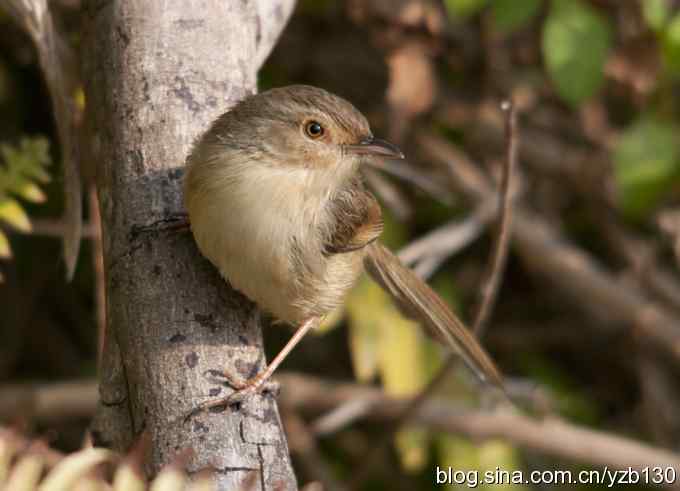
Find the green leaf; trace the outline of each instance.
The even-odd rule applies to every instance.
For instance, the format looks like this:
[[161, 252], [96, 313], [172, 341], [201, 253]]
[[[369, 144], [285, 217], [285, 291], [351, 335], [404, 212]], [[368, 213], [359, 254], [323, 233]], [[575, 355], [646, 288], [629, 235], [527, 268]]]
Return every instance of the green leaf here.
[[680, 74], [680, 13], [674, 16], [667, 26], [662, 35], [662, 52], [664, 63], [672, 73], [676, 75]]
[[558, 94], [570, 104], [576, 106], [595, 94], [604, 81], [603, 69], [610, 46], [610, 27], [590, 6], [578, 0], [553, 0], [552, 7], [544, 28], [542, 42], [542, 50], [548, 72], [554, 83]]
[[494, 21], [496, 25], [501, 31], [510, 32], [517, 30], [527, 24], [536, 14], [539, 10], [541, 5], [541, 0], [493, 0], [491, 6]]
[[655, 206], [672, 184], [673, 179], [680, 169], [679, 150], [676, 137], [678, 130], [675, 126], [649, 117], [643, 117], [624, 132], [617, 143], [613, 153], [615, 168], [615, 178], [620, 196], [622, 209], [630, 218], [643, 218]]
[[667, 0], [640, 0], [643, 17], [650, 28], [655, 31], [661, 31], [668, 20], [670, 13], [669, 5]]
[[7, 237], [4, 232], [0, 231], [0, 258], [6, 259], [11, 257], [11, 250], [9, 242]]
[[471, 16], [478, 12], [486, 5], [488, 0], [445, 0], [444, 4], [450, 16], [457, 18], [463, 18]]
[[29, 218], [19, 203], [12, 199], [6, 199], [0, 203], [0, 220], [2, 220], [19, 230], [23, 232], [31, 232], [31, 226]]

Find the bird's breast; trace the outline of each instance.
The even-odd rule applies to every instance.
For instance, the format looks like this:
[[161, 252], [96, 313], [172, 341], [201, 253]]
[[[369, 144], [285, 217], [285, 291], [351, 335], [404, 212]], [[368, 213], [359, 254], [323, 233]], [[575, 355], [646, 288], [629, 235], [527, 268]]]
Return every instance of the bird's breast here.
[[323, 253], [322, 231], [328, 218], [325, 211], [328, 196], [322, 192], [314, 192], [313, 184], [303, 176], [272, 172], [268, 169], [250, 169], [249, 172], [222, 178], [205, 183], [206, 189], [199, 193], [193, 192], [187, 204], [193, 231], [199, 249], [219, 270], [232, 286], [278, 318], [295, 325], [312, 315], [324, 315], [341, 303], [345, 293], [353, 283], [361, 270], [362, 252], [358, 252], [328, 256]]

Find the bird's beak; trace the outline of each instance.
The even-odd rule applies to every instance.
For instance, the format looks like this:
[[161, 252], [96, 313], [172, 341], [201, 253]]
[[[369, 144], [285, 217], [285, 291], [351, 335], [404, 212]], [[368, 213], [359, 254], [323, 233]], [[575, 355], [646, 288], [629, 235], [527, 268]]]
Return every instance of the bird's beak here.
[[395, 145], [387, 141], [371, 137], [361, 140], [360, 144], [344, 145], [347, 152], [357, 155], [361, 155], [378, 156], [395, 159], [404, 159], [405, 157], [402, 151]]

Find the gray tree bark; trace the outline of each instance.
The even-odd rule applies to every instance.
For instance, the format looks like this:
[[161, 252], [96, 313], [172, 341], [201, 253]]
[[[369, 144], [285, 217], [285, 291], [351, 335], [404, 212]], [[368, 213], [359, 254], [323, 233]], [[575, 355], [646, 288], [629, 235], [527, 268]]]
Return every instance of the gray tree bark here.
[[150, 472], [155, 472], [188, 446], [195, 451], [188, 470], [213, 467], [219, 489], [238, 489], [256, 475], [262, 489], [297, 489], [275, 400], [267, 395], [253, 397], [237, 408], [198, 414], [185, 421], [184, 416], [200, 402], [227, 390], [206, 375], [213, 369], [249, 377], [265, 367], [258, 311], [251, 302], [229, 288], [208, 262], [199, 255], [190, 234], [168, 230], [174, 216], [182, 214], [181, 180], [186, 156], [194, 139], [220, 114], [256, 88], [256, 74], [289, 17], [295, 0], [88, 0], [84, 17], [83, 74], [86, 81], [87, 123], [92, 158], [98, 167], [97, 182], [102, 219], [107, 293], [107, 338], [100, 387], [100, 407], [92, 430], [97, 442], [123, 451], [146, 430], [152, 437]]

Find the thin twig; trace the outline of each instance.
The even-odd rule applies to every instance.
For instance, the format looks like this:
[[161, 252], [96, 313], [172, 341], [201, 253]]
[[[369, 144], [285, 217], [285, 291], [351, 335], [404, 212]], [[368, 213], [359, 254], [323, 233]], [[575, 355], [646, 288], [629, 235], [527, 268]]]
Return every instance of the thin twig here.
[[97, 405], [98, 395], [96, 382], [88, 380], [51, 384], [31, 384], [7, 385], [0, 388], [0, 420], [7, 421], [17, 417], [21, 417], [42, 423], [47, 423], [66, 420], [91, 417]]
[[97, 358], [99, 368], [101, 366], [106, 330], [106, 282], [104, 272], [104, 261], [103, 242], [101, 226], [101, 217], [99, 209], [98, 193], [95, 185], [91, 183], [89, 195], [90, 217], [92, 232], [92, 257], [94, 273], [94, 289], [97, 329], [98, 354]]
[[425, 258], [433, 256], [441, 256], [448, 257], [453, 255], [479, 237], [486, 226], [493, 217], [494, 204], [490, 201], [482, 204], [471, 214], [463, 220], [453, 220], [440, 227], [413, 241], [401, 249], [398, 254], [399, 259], [407, 265], [414, 265]]
[[436, 181], [414, 168], [411, 164], [387, 160], [369, 159], [369, 165], [401, 179], [414, 185], [427, 193], [434, 198], [443, 203], [448, 205], [452, 205], [452, 196], [449, 190], [437, 183]]
[[329, 435], [335, 433], [341, 429], [348, 426], [353, 422], [364, 417], [367, 413], [371, 411], [373, 404], [370, 400], [361, 399], [359, 400], [352, 400], [344, 404], [338, 406], [331, 411], [323, 415], [314, 421], [311, 425], [311, 429], [315, 435], [322, 436]]
[[472, 330], [477, 337], [482, 337], [495, 303], [508, 256], [512, 222], [512, 191], [511, 180], [516, 166], [518, 142], [517, 119], [517, 113], [515, 105], [510, 101], [504, 101], [501, 107], [506, 114], [506, 140], [507, 144], [505, 164], [503, 168], [500, 190], [500, 197], [498, 205], [499, 226], [494, 248], [488, 264], [488, 270], [484, 284], [481, 290], [480, 301], [475, 316]]
[[[28, 235], [46, 237], [62, 238], [66, 228], [68, 226], [62, 219], [38, 218], [33, 218], [31, 221], [31, 230], [27, 231], [17, 229], [7, 225], [3, 224], [0, 228], [10, 234], [19, 235]], [[86, 239], [93, 238], [95, 232], [94, 225], [90, 223], [83, 223], [81, 230], [81, 238]]]
[[364, 168], [364, 175], [369, 185], [377, 194], [385, 205], [394, 215], [396, 219], [403, 221], [407, 220], [413, 215], [413, 208], [410, 203], [406, 200], [402, 192], [389, 180], [371, 168]]

